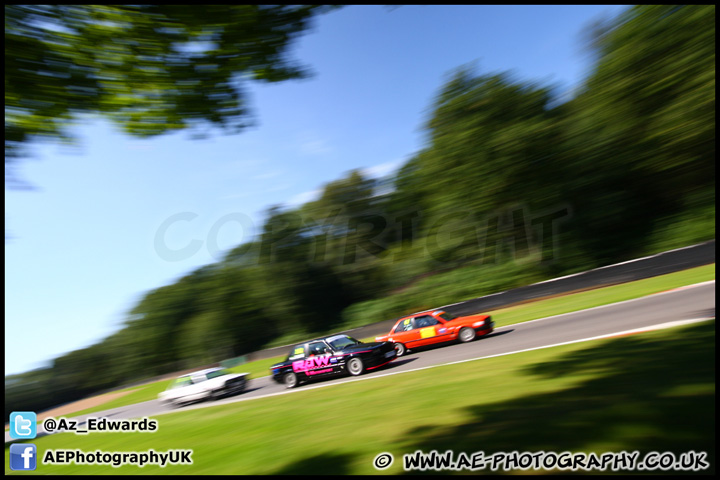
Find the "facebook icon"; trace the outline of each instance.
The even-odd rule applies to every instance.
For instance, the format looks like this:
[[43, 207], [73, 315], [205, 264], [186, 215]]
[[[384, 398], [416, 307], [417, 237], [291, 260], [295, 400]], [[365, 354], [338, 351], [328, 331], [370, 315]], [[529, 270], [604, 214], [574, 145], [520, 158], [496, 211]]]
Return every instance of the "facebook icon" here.
[[37, 462], [36, 445], [21, 443], [19, 444], [12, 444], [10, 447], [10, 466], [11, 470], [22, 470], [27, 471], [36, 469]]

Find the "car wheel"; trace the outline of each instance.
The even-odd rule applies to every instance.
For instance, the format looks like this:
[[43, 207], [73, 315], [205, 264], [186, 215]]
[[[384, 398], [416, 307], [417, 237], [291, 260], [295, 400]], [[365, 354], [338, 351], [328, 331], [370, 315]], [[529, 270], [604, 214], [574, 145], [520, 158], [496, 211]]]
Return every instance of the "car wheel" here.
[[475, 337], [476, 335], [474, 330], [470, 328], [466, 327], [465, 327], [460, 330], [458, 337], [459, 341], [464, 343], [472, 341]]
[[401, 357], [407, 353], [407, 350], [404, 344], [400, 343], [396, 343], [395, 342], [394, 347], [397, 353], [397, 357]]
[[296, 373], [292, 372], [289, 372], [283, 377], [283, 381], [286, 388], [293, 388], [297, 386], [299, 382], [298, 383], [298, 378]]
[[350, 359], [347, 365], [347, 369], [350, 374], [354, 376], [360, 375], [364, 370], [364, 366], [362, 360], [356, 357], [351, 359]]

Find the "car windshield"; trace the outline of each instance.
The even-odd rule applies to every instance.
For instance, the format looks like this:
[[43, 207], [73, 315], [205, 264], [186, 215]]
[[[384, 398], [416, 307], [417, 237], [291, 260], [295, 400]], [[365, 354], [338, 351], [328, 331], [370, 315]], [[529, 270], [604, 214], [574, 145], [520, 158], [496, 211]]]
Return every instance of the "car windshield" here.
[[456, 319], [457, 317], [450, 314], [446, 312], [439, 312], [438, 311], [437, 316], [447, 321], [450, 321]]
[[226, 369], [221, 369], [219, 370], [212, 371], [207, 373], [207, 379], [211, 379], [225, 375], [228, 375], [229, 373]]
[[335, 350], [341, 350], [348, 346], [360, 344], [361, 342], [353, 338], [346, 335], [337, 335], [326, 339], [327, 343]]
[[170, 386], [169, 389], [173, 389], [182, 387], [187, 386], [192, 384], [192, 381], [190, 377], [180, 377], [176, 379], [175, 379]]

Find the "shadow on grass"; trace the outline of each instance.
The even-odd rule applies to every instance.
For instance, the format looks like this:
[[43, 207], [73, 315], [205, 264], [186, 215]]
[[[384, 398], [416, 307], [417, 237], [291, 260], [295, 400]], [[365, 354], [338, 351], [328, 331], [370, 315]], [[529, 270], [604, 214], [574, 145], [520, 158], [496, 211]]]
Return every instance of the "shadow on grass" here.
[[671, 339], [651, 340], [644, 336], [621, 337], [591, 348], [569, 353], [556, 361], [527, 366], [524, 373], [532, 377], [555, 378], [569, 375], [590, 374], [590, 378], [564, 390], [522, 397], [512, 401], [495, 404], [480, 404], [467, 408], [472, 420], [465, 424], [453, 426], [420, 425], [407, 432], [402, 449], [404, 453], [454, 450], [455, 454], [482, 451], [487, 455], [498, 452], [525, 452], [554, 451], [587, 452], [602, 448], [597, 454], [607, 451], [638, 451], [642, 454], [654, 451], [675, 453], [676, 457], [687, 451], [706, 452], [710, 468], [696, 473], [710, 474], [715, 471], [715, 320], [683, 329], [683, 335]]
[[347, 454], [337, 454], [325, 453], [323, 454], [311, 457], [295, 462], [276, 472], [272, 475], [303, 475], [305, 474], [314, 476], [321, 475], [331, 475], [335, 476], [350, 475], [349, 466], [352, 463], [354, 456]]

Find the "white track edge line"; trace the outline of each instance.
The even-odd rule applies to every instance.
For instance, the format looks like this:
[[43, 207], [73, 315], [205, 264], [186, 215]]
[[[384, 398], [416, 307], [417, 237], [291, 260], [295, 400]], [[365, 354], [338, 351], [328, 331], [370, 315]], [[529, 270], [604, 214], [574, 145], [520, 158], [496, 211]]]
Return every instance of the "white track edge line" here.
[[[566, 345], [638, 333], [643, 333], [663, 329], [703, 322], [712, 320], [716, 317], [703, 317], [700, 318], [672, 321], [660, 324], [596, 336], [548, 345], [519, 350], [492, 355], [427, 366], [400, 372], [390, 372], [370, 377], [366, 377], [346, 379], [342, 381], [304, 387], [302, 390], [297, 390], [278, 392], [258, 397], [239, 399], [233, 402], [211, 405], [200, 405], [187, 407], [184, 411], [223, 405], [294, 393], [333, 386], [346, 383], [369, 380], [394, 375], [409, 373], [438, 367], [503, 356]], [[176, 412], [163, 412], [155, 415], [158, 415]]]

